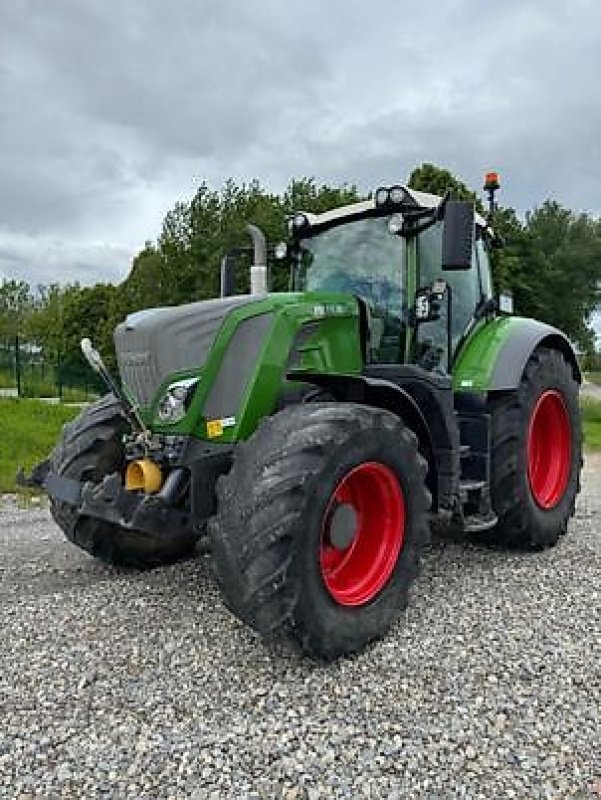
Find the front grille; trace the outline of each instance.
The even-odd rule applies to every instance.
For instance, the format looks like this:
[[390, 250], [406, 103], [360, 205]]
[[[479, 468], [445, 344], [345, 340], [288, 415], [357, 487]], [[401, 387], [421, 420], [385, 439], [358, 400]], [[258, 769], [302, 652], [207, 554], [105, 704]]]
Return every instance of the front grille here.
[[141, 407], [148, 406], [151, 402], [157, 389], [161, 383], [159, 372], [150, 365], [144, 366], [139, 366], [121, 365], [120, 369], [122, 381], [130, 393]]

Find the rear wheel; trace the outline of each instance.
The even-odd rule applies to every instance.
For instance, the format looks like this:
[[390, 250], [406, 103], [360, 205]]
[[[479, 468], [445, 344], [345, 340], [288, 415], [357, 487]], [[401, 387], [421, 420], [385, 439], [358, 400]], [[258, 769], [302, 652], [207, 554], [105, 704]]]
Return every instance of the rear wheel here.
[[492, 401], [492, 472], [491, 492], [493, 505], [500, 522], [486, 537], [491, 541], [520, 547], [541, 548], [554, 545], [566, 531], [568, 521], [575, 511], [575, 499], [580, 487], [582, 443], [580, 415], [578, 403], [578, 385], [574, 378], [571, 367], [560, 352], [540, 347], [530, 358], [517, 392], [498, 397]]
[[218, 512], [209, 524], [215, 567], [226, 605], [242, 620], [264, 635], [283, 634], [298, 642], [304, 651], [316, 658], [330, 658], [360, 649], [369, 641], [384, 634], [407, 601], [409, 587], [416, 572], [420, 550], [427, 538], [430, 497], [425, 486], [426, 463], [418, 453], [416, 437], [391, 413], [356, 405], [319, 403], [289, 407], [265, 421], [249, 442], [239, 448], [231, 472], [218, 483]]
[[[60, 439], [50, 457], [50, 472], [80, 481], [100, 482], [105, 476], [123, 470], [124, 460], [122, 437], [129, 427], [120, 405], [114, 396], [109, 394], [87, 407], [75, 420], [64, 427]], [[51, 514], [69, 540], [92, 555], [106, 562], [127, 567], [145, 568], [172, 562], [192, 552], [197, 537], [191, 535], [176, 539], [155, 537], [149, 534], [126, 529], [98, 518], [80, 515], [76, 508], [66, 503], [51, 501]]]

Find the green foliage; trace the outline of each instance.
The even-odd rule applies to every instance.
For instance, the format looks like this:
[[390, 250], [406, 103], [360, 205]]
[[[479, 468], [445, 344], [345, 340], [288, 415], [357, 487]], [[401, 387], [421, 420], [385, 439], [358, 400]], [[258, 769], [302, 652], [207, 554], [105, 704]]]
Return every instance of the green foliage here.
[[[80, 287], [77, 283], [61, 289], [56, 286], [51, 286], [46, 299], [41, 302], [29, 320], [27, 331], [33, 339], [43, 338], [46, 353], [53, 359], [66, 359], [78, 352], [80, 339], [85, 336], [104, 338], [110, 332], [105, 330], [106, 322], [108, 316], [115, 287], [105, 284], [99, 284], [89, 287]], [[79, 364], [79, 357], [74, 359]]]
[[469, 189], [467, 185], [449, 171], [438, 167], [430, 163], [425, 163], [413, 170], [409, 177], [408, 186], [416, 190], [442, 196], [449, 190], [453, 199], [471, 201], [475, 203], [478, 211], [483, 215], [484, 207], [477, 193]]
[[[238, 186], [232, 180], [226, 183], [220, 192], [211, 190], [204, 182], [190, 201], [179, 202], [166, 214], [160, 236], [155, 245], [149, 241], [135, 258], [129, 276], [119, 287], [98, 286], [87, 289], [72, 287], [74, 294], [87, 294], [79, 301], [79, 307], [74, 303], [75, 297], [63, 298], [61, 350], [73, 361], [80, 360], [78, 344], [84, 326], [75, 324], [77, 319], [86, 319], [86, 305], [91, 304], [89, 319], [94, 341], [106, 358], [111, 367], [115, 368], [112, 334], [115, 326], [130, 312], [161, 305], [174, 305], [217, 296], [219, 289], [221, 259], [231, 248], [250, 248], [250, 239], [245, 226], [249, 221], [257, 225], [265, 232], [269, 244], [273, 244], [286, 237], [286, 217], [298, 209], [320, 212], [362, 199], [353, 186], [334, 187], [318, 186], [312, 178], [292, 181], [282, 196], [266, 192], [256, 181]], [[280, 292], [288, 287], [288, 271], [286, 266], [274, 260], [270, 264], [272, 289]], [[238, 292], [248, 292], [250, 256], [239, 258]], [[41, 323], [48, 329], [57, 330], [55, 309], [51, 317]]]
[[[256, 181], [238, 186], [232, 181], [227, 182], [220, 193], [211, 190], [203, 183], [190, 202], [179, 202], [166, 216], [157, 246], [147, 245], [135, 262], [131, 273], [123, 286], [126, 303], [131, 309], [142, 293], [145, 302], [137, 307], [147, 307], [156, 303], [175, 304], [217, 296], [219, 290], [220, 266], [224, 254], [232, 248], [249, 248], [250, 242], [245, 226], [249, 222], [259, 225], [271, 245], [286, 237], [286, 218], [296, 210], [320, 212], [361, 199], [353, 187], [334, 188], [316, 185], [312, 178], [292, 181], [282, 196], [266, 193]], [[272, 262], [272, 288], [277, 291], [286, 288], [288, 283], [287, 269], [278, 262]], [[248, 291], [248, 269], [240, 269], [238, 291]], [[248, 267], [249, 260], [240, 259], [241, 266]]]
[[30, 287], [26, 282], [4, 279], [0, 284], [0, 337], [11, 338], [15, 336], [30, 313], [33, 303]]
[[588, 324], [600, 298], [601, 272], [601, 224], [586, 215], [577, 215], [553, 201], [546, 201], [543, 205], [528, 214], [523, 229], [510, 245], [509, 251], [519, 271], [513, 284], [516, 306], [522, 314], [546, 321], [565, 331], [585, 350], [593, 349], [594, 335]]
[[78, 408], [49, 404], [36, 400], [0, 399], [0, 429], [2, 433], [0, 440], [0, 492], [10, 492], [16, 490], [15, 477], [17, 470], [21, 466], [27, 471], [46, 457], [55, 444], [62, 426], [79, 412]]
[[[67, 370], [87, 370], [79, 349], [80, 338], [90, 336], [113, 370], [116, 366], [113, 345], [113, 328], [130, 312], [154, 306], [177, 304], [217, 296], [222, 256], [231, 248], [249, 248], [250, 240], [244, 224], [251, 221], [263, 229], [270, 245], [286, 237], [286, 217], [297, 210], [321, 212], [362, 199], [354, 186], [320, 186], [311, 178], [292, 180], [281, 196], [265, 191], [258, 182], [239, 185], [229, 180], [219, 192], [202, 183], [191, 200], [179, 202], [166, 214], [158, 241], [148, 242], [133, 260], [131, 272], [119, 287], [105, 284], [83, 287], [76, 285], [39, 287], [35, 293], [22, 281], [3, 281], [0, 285], [0, 347], [9, 345], [17, 330], [24, 341], [42, 347], [45, 360], [52, 364], [62, 363]], [[547, 321], [561, 328], [586, 351], [594, 349], [589, 317], [599, 300], [601, 281], [601, 222], [587, 215], [577, 215], [553, 201], [546, 201], [521, 221], [512, 208], [498, 207], [493, 227], [506, 246], [492, 255], [495, 286], [514, 290], [516, 312]], [[449, 188], [455, 198], [475, 200], [481, 213], [485, 210], [476, 193], [449, 171], [427, 163], [414, 169], [408, 181], [412, 188], [441, 195]], [[288, 288], [288, 269], [282, 262], [271, 261], [271, 287], [277, 291]], [[248, 268], [251, 256], [241, 256], [237, 290], [248, 292]]]
[[594, 352], [592, 350], [583, 356], [581, 365], [584, 372], [601, 373], [601, 351]]
[[587, 380], [591, 383], [595, 384], [597, 386], [601, 386], [601, 371], [590, 371], [592, 372], [587, 372], [585, 376]]

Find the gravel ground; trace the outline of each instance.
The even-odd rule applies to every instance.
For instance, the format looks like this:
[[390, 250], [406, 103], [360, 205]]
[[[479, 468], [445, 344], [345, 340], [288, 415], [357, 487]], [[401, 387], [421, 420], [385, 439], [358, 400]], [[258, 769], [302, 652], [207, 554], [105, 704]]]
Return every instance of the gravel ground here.
[[592, 798], [601, 795], [600, 674], [601, 459], [588, 465], [577, 517], [568, 535], [554, 551], [530, 555], [508, 554], [438, 537], [427, 551], [409, 612], [387, 638], [360, 655], [323, 668], [284, 649], [268, 650], [221, 607], [206, 553], [182, 565], [144, 574], [120, 573], [95, 562], [65, 542], [43, 506], [20, 510], [13, 499], [0, 500], [0, 612], [2, 640], [0, 655], [0, 797], [221, 798]]

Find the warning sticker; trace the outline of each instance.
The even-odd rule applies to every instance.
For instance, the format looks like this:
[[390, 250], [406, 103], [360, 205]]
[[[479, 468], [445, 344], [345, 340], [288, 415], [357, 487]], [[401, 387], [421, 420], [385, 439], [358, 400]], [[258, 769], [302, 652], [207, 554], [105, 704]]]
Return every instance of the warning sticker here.
[[223, 427], [222, 420], [217, 419], [215, 420], [211, 420], [206, 422], [207, 436], [210, 438], [215, 438], [223, 434]]
[[215, 438], [221, 436], [225, 428], [236, 426], [236, 418], [232, 416], [224, 418], [206, 421], [207, 436], [210, 438]]

